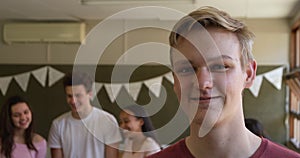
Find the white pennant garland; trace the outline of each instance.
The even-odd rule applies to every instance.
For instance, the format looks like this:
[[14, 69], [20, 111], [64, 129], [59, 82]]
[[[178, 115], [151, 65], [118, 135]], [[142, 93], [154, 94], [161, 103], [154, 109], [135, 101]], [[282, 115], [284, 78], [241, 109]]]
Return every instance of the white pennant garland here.
[[46, 66], [42, 68], [40, 68], [31, 72], [32, 74], [39, 83], [44, 87], [46, 86], [46, 84], [47, 70], [48, 70]]
[[165, 78], [169, 80], [172, 84], [174, 84], [174, 80], [172, 72], [170, 72], [165, 75], [164, 76]]
[[162, 77], [159, 77], [155, 78], [144, 81], [145, 84], [153, 94], [157, 97], [159, 97], [161, 89], [162, 79]]
[[48, 85], [50, 87], [54, 84], [59, 80], [64, 77], [65, 74], [51, 67], [49, 67], [48, 76], [49, 76]]
[[253, 83], [253, 84], [249, 89], [252, 94], [256, 97], [258, 97], [258, 96], [261, 86], [263, 78], [263, 76], [262, 75], [258, 75], [258, 77], [257, 75]]
[[109, 97], [111, 102], [113, 103], [117, 97], [121, 89], [122, 85], [123, 84], [104, 84], [104, 86]]
[[[128, 94], [132, 96], [132, 98], [136, 101], [141, 90], [142, 84], [145, 84], [152, 93], [159, 98], [162, 84], [162, 79], [165, 78], [173, 84], [174, 84], [174, 79], [171, 71], [165, 74], [157, 77], [142, 81], [138, 82], [117, 84], [113, 83], [106, 84], [104, 83], [99, 83], [95, 82], [94, 92], [93, 96], [94, 98], [103, 86], [104, 86], [111, 102], [114, 102], [120, 91], [122, 86], [127, 90]], [[46, 86], [47, 76], [48, 71], [48, 86], [51, 87], [66, 74], [57, 70], [49, 66], [46, 66], [41, 68], [32, 71], [11, 76], [0, 77], [0, 89], [3, 95], [5, 95], [11, 82], [12, 78], [14, 78], [23, 91], [27, 91], [27, 89], [31, 73], [37, 81], [44, 87]], [[256, 78], [253, 84], [249, 89], [252, 94], [256, 97], [258, 97], [261, 86], [263, 78], [264, 76], [276, 89], [280, 90], [282, 85], [282, 77], [284, 68], [283, 66], [270, 71], [256, 76]]]
[[273, 70], [256, 76], [256, 78], [253, 84], [249, 89], [252, 94], [256, 97], [258, 96], [261, 86], [263, 77], [267, 79], [276, 89], [280, 90], [281, 89], [282, 81], [282, 77], [284, 68], [283, 66], [278, 68], [277, 68]]
[[0, 88], [3, 95], [7, 95], [6, 94], [8, 87], [9, 86], [12, 79], [12, 77], [1, 77], [0, 80]]
[[141, 90], [142, 82], [135, 82], [133, 83], [128, 83], [124, 85], [125, 89], [127, 90], [128, 94], [130, 94], [134, 100], [135, 101], [136, 101], [140, 91]]
[[100, 90], [102, 88], [103, 84], [96, 82], [95, 83], [95, 84], [93, 88], [93, 94], [92, 99], [94, 99], [97, 94]]
[[279, 90], [281, 89], [282, 81], [283, 69], [285, 68], [281, 67], [279, 68], [278, 68], [269, 72], [265, 73], [264, 76], [273, 86]]
[[25, 92], [27, 91], [28, 83], [30, 75], [30, 73], [29, 72], [20, 74], [14, 76], [14, 78], [23, 91]]

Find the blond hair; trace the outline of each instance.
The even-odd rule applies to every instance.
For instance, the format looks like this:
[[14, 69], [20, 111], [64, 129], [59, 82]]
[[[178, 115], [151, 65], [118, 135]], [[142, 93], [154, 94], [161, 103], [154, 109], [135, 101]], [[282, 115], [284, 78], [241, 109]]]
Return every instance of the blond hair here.
[[171, 47], [176, 47], [178, 43], [178, 38], [190, 32], [197, 25], [201, 24], [204, 28], [213, 27], [221, 28], [233, 33], [236, 35], [239, 41], [241, 49], [241, 64], [243, 68], [247, 64], [254, 59], [252, 52], [252, 47], [253, 43], [254, 35], [246, 26], [245, 24], [238, 20], [233, 18], [225, 12], [217, 9], [213, 7], [202, 7], [192, 12], [178, 21], [175, 25], [169, 37], [169, 42]]

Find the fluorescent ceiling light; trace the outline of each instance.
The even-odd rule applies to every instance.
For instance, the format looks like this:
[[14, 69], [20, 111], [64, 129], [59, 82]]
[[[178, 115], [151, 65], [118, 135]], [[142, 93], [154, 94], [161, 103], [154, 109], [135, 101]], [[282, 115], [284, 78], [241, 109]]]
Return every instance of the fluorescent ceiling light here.
[[81, 0], [81, 4], [85, 5], [89, 5], [106, 4], [179, 4], [177, 3], [183, 4], [181, 3], [188, 4], [194, 4], [194, 1], [196, 0]]

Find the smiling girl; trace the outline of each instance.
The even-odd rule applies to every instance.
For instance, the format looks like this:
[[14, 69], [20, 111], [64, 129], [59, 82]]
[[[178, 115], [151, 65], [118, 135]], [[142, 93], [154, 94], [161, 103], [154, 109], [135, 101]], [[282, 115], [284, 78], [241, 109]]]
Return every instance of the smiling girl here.
[[46, 156], [47, 147], [46, 140], [41, 136], [33, 132], [33, 119], [31, 107], [29, 105], [24, 99], [18, 96], [14, 96], [9, 98], [6, 103], [2, 106], [0, 116], [0, 157], [13, 158], [20, 158], [18, 157], [27, 158], [45, 158]]
[[159, 145], [155, 135], [153, 132], [154, 128], [151, 121], [146, 112], [141, 106], [135, 105], [131, 105], [126, 107], [121, 111], [119, 116], [120, 120], [120, 126], [123, 130], [124, 137], [125, 137], [124, 144], [125, 148], [121, 158], [143, 158], [159, 151], [160, 151], [160, 145]]

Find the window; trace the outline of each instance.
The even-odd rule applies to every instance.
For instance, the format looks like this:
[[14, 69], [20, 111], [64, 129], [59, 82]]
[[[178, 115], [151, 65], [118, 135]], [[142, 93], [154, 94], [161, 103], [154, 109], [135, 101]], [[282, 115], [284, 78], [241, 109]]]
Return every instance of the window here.
[[289, 116], [289, 132], [290, 142], [298, 149], [300, 149], [300, 21], [294, 25], [294, 26], [291, 31], [291, 35], [290, 56], [290, 65], [291, 73], [287, 74], [286, 77], [286, 81], [290, 89]]
[[299, 20], [292, 29], [291, 34], [291, 46], [290, 44], [291, 48], [289, 49], [291, 49], [290, 56], [290, 65], [291, 69], [300, 68], [300, 20]]

